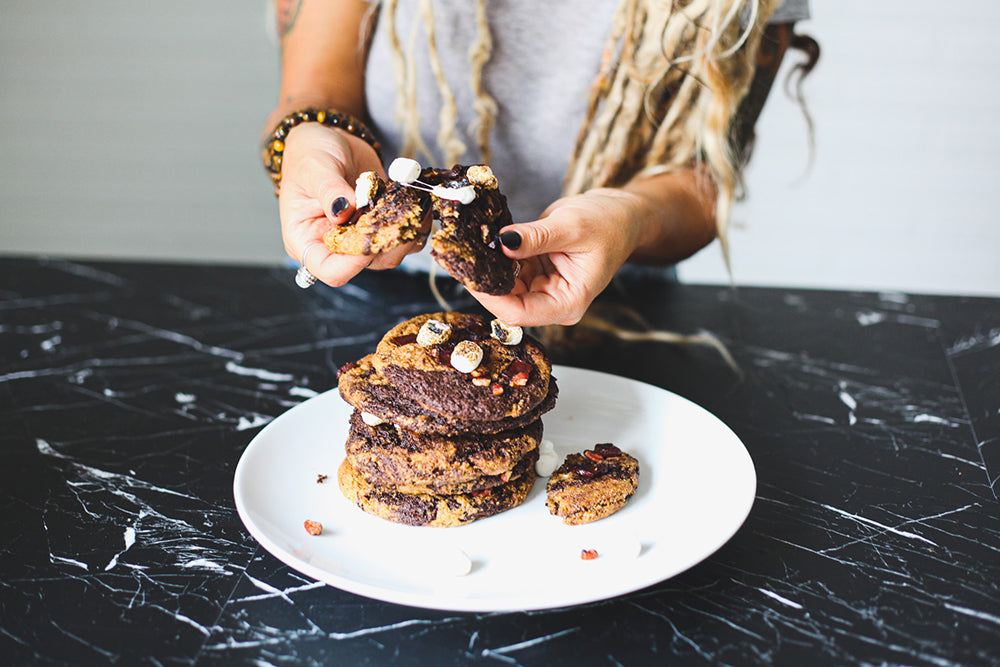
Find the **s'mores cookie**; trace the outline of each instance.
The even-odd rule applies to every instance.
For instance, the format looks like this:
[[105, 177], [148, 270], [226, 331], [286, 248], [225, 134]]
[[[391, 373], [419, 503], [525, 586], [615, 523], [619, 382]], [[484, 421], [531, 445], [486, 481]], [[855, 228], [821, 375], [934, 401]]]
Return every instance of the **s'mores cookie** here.
[[561, 466], [555, 470], [546, 484], [547, 506], [551, 514], [561, 517], [566, 524], [575, 525], [592, 522], [609, 516], [622, 508], [635, 492], [638, 483], [639, 467], [637, 460], [610, 443], [602, 443], [582, 453], [569, 454]]
[[350, 220], [344, 224], [333, 226], [322, 238], [331, 253], [353, 255], [372, 255], [385, 252], [408, 242], [420, 239], [431, 204], [428, 194], [394, 182], [385, 182], [375, 172], [367, 171], [357, 178], [355, 211]]
[[558, 389], [545, 348], [521, 330], [479, 315], [443, 311], [418, 316], [397, 325], [383, 336], [374, 353], [343, 366], [338, 373], [339, 394], [353, 406], [345, 458], [337, 474], [343, 495], [366, 512], [391, 521], [420, 526], [456, 526], [508, 510], [524, 502], [534, 483], [542, 434], [541, 416], [554, 407]]
[[360, 411], [406, 430], [426, 434], [455, 435], [466, 433], [471, 434], [485, 434], [511, 430], [530, 424], [554, 407], [558, 394], [558, 386], [554, 377], [550, 379], [547, 394], [536, 407], [517, 417], [506, 417], [495, 421], [469, 420], [443, 415], [429, 410], [387, 380], [372, 364], [374, 355], [367, 355], [359, 360], [345, 364], [338, 372], [338, 386], [341, 397]]
[[[469, 289], [494, 295], [506, 295], [513, 289], [518, 269], [518, 263], [505, 255], [499, 241], [499, 230], [513, 222], [506, 198], [500, 191], [498, 180], [487, 165], [456, 165], [450, 169], [423, 168], [414, 160], [398, 157], [388, 168], [388, 183], [371, 171], [361, 174], [356, 183], [354, 216], [346, 223], [332, 227], [323, 237], [330, 252], [354, 255], [370, 255], [381, 253], [411, 241], [421, 241], [430, 232], [431, 256], [453, 277]], [[428, 217], [432, 209], [437, 226], [431, 234]]]
[[533, 467], [538, 458], [538, 446], [542, 433], [542, 425], [539, 420], [524, 428], [493, 434], [451, 437], [419, 434], [398, 428], [388, 423], [379, 423], [355, 410], [350, 420], [350, 429], [346, 446], [347, 455], [358, 474], [371, 484], [389, 487], [408, 493], [467, 493], [502, 484], [522, 475], [529, 466]]
[[425, 408], [437, 414], [466, 421], [492, 421], [521, 417], [539, 405], [548, 394], [551, 375], [551, 364], [541, 344], [520, 330], [474, 314], [449, 312], [422, 315], [401, 323], [388, 332], [378, 344], [372, 362], [375, 367], [388, 381]]
[[504, 254], [499, 239], [500, 229], [513, 223], [506, 197], [500, 192], [498, 180], [487, 165], [455, 166], [449, 170], [426, 170], [422, 178], [437, 185], [440, 191], [450, 188], [472, 188], [475, 198], [467, 202], [439, 196], [433, 197], [434, 218], [440, 226], [430, 237], [431, 256], [453, 277], [471, 290], [494, 295], [507, 295], [513, 289], [518, 269], [517, 262]]
[[536, 479], [533, 467], [529, 467], [523, 475], [504, 484], [472, 493], [446, 494], [416, 493], [404, 493], [392, 488], [370, 484], [355, 470], [349, 459], [345, 459], [338, 471], [338, 484], [345, 497], [366, 512], [390, 521], [415, 526], [453, 527], [464, 524], [509, 510], [523, 503]]

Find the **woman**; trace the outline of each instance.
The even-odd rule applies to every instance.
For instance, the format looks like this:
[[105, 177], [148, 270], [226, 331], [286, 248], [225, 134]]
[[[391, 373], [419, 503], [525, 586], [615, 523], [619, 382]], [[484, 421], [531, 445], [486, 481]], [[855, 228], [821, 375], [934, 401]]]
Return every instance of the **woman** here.
[[[366, 169], [385, 173], [371, 137], [377, 136], [385, 143], [386, 157], [419, 156], [429, 167], [488, 162], [499, 178], [515, 218], [531, 220], [501, 230], [505, 254], [522, 262], [516, 289], [508, 296], [473, 295], [502, 321], [527, 326], [576, 323], [625, 262], [668, 266], [700, 250], [718, 235], [725, 251], [725, 221], [738, 179], [740, 158], [792, 31], [785, 22], [764, 29], [779, 0], [583, 0], [542, 4], [529, 0], [422, 0], [400, 4], [393, 0], [374, 5], [358, 0], [277, 0], [282, 50], [281, 97], [267, 127], [303, 107], [329, 110], [361, 119], [368, 127], [351, 132], [314, 122], [298, 124], [282, 140], [283, 155], [276, 181], [285, 250], [324, 283], [342, 286], [364, 268], [393, 268], [417, 248], [411, 244], [371, 258], [329, 254], [319, 241], [331, 224], [344, 223], [352, 214], [355, 177]], [[790, 19], [801, 18], [804, 8], [796, 2]]]

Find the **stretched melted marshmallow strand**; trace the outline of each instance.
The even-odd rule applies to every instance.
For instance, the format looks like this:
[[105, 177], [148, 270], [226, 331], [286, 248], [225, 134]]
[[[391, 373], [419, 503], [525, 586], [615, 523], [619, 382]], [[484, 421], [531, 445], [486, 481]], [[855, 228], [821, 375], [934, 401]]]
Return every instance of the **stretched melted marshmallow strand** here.
[[456, 188], [452, 188], [438, 185], [434, 187], [431, 191], [433, 195], [443, 199], [457, 201], [463, 204], [468, 204], [475, 200], [476, 194], [474, 186], [470, 185]]
[[390, 165], [387, 172], [390, 179], [403, 184], [410, 184], [416, 181], [419, 177], [422, 169], [420, 164], [416, 160], [400, 157], [394, 160]]

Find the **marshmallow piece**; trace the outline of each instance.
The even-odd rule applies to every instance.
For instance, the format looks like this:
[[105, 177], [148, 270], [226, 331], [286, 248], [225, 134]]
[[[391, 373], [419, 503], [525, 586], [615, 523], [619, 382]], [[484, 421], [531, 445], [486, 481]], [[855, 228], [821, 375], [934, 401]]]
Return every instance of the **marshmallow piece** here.
[[382, 419], [373, 414], [367, 412], [361, 411], [361, 417], [363, 422], [368, 425], [374, 427], [386, 423]]
[[417, 161], [407, 158], [400, 157], [395, 159], [390, 165], [387, 173], [391, 180], [404, 184], [411, 184], [419, 178], [421, 171], [421, 166]]
[[549, 477], [560, 464], [558, 456], [555, 451], [554, 445], [552, 441], [547, 439], [542, 439], [539, 443], [538, 447], [539, 453], [539, 458], [535, 465], [535, 469], [538, 476], [543, 477]]
[[432, 190], [432, 194], [440, 198], [459, 202], [463, 204], [468, 204], [475, 200], [476, 196], [475, 188], [471, 185], [461, 187], [453, 188], [442, 186], [435, 186]]
[[468, 168], [466, 174], [466, 178], [472, 183], [487, 189], [496, 189], [498, 186], [498, 181], [496, 177], [489, 166], [485, 165], [473, 165]]
[[417, 344], [422, 347], [430, 347], [445, 342], [450, 336], [451, 330], [451, 326], [439, 320], [433, 319], [428, 319], [419, 329], [416, 340]]
[[451, 365], [457, 370], [463, 373], [470, 373], [479, 366], [483, 358], [483, 349], [473, 341], [465, 340], [459, 342], [454, 349], [451, 355]]
[[558, 455], [553, 451], [540, 451], [538, 459], [535, 465], [536, 474], [541, 477], [548, 477], [552, 475], [555, 470], [559, 467], [560, 463]]
[[355, 207], [359, 209], [370, 204], [377, 191], [378, 183], [378, 178], [374, 171], [365, 171], [356, 179], [355, 196]]
[[505, 345], [512, 346], [521, 343], [523, 336], [523, 330], [520, 326], [512, 325], [506, 325], [496, 318], [491, 323], [491, 336], [500, 342]]

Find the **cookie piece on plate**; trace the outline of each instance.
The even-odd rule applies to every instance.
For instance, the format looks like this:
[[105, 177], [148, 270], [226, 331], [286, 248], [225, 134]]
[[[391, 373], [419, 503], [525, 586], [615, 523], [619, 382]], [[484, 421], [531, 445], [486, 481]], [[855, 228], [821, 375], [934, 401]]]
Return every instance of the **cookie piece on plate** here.
[[370, 484], [355, 470], [349, 459], [345, 459], [338, 471], [338, 480], [340, 488], [345, 497], [366, 512], [390, 521], [415, 526], [427, 526], [448, 527], [461, 525], [509, 510], [524, 502], [536, 478], [533, 467], [529, 467], [523, 475], [506, 483], [477, 492], [446, 495], [438, 494], [404, 493], [389, 487], [382, 487]]
[[[507, 295], [513, 289], [518, 269], [517, 262], [504, 254], [499, 239], [499, 230], [513, 222], [506, 198], [500, 191], [497, 179], [487, 165], [455, 166], [449, 170], [425, 170], [420, 179], [436, 186], [433, 198], [434, 216], [440, 227], [432, 233], [429, 243], [432, 257], [453, 277], [471, 290], [494, 295]], [[449, 194], [449, 190], [468, 192], [470, 185], [476, 197], [470, 201], [442, 196]]]
[[549, 512], [562, 518], [564, 523], [571, 525], [584, 524], [607, 517], [621, 509], [634, 494], [638, 484], [639, 466], [637, 460], [610, 443], [602, 443], [582, 453], [569, 454], [561, 466], [556, 469], [546, 484], [547, 505]]
[[401, 323], [389, 331], [378, 344], [373, 361], [374, 366], [392, 385], [427, 409], [441, 415], [467, 421], [492, 421], [520, 417], [536, 408], [548, 394], [551, 372], [551, 362], [541, 344], [517, 328], [507, 327], [479, 315], [454, 312], [443, 312], [421, 315]]
[[330, 252], [351, 255], [372, 255], [385, 252], [408, 242], [420, 239], [426, 216], [430, 209], [431, 201], [429, 194], [395, 182], [385, 182], [374, 172], [369, 171], [358, 176], [356, 188], [356, 208], [351, 220], [343, 224], [332, 227], [322, 238]]

